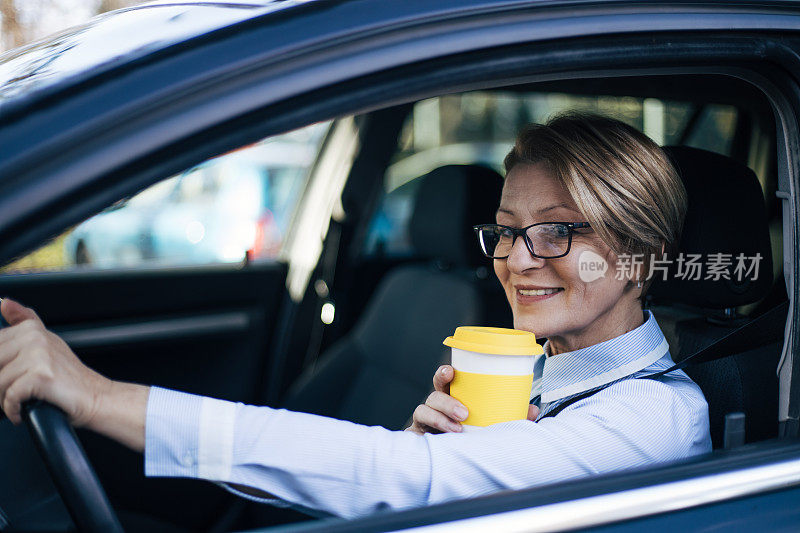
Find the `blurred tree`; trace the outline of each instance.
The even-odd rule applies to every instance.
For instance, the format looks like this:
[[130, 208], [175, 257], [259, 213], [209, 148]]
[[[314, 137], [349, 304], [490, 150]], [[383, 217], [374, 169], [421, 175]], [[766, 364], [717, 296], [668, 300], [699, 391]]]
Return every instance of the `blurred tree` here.
[[25, 41], [23, 28], [20, 24], [14, 0], [0, 0], [0, 17], [2, 17], [2, 23], [0, 26], [0, 36], [2, 36], [2, 40], [0, 40], [0, 48], [7, 49], [21, 45]]
[[102, 13], [130, 6], [139, 2], [127, 0], [101, 0], [97, 9], [97, 13]]
[[60, 30], [80, 23], [97, 14], [142, 3], [145, 0], [0, 0], [0, 51], [10, 49], [24, 44]]

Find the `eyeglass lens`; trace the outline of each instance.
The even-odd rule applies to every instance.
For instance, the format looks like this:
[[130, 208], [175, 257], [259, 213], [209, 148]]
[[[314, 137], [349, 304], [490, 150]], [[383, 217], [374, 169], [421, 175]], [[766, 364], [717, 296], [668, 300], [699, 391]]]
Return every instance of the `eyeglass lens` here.
[[[536, 255], [544, 258], [561, 256], [568, 252], [570, 237], [570, 228], [563, 224], [554, 223], [550, 224], [538, 224], [527, 229], [526, 234], [533, 251]], [[492, 257], [501, 258], [510, 255], [515, 238], [512, 231], [502, 226], [488, 225], [480, 229], [479, 238], [484, 253]]]

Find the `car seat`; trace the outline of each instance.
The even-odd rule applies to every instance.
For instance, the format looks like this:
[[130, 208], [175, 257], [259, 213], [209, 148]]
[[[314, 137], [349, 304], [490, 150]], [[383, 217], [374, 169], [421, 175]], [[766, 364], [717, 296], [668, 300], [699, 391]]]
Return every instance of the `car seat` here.
[[[774, 289], [773, 282], [772, 256], [766, 209], [761, 187], [754, 172], [744, 165], [720, 154], [684, 146], [665, 147], [684, 183], [688, 197], [688, 208], [678, 253], [701, 254], [702, 262], [715, 253], [731, 254], [733, 261], [740, 252], [746, 257], [762, 256], [757, 279], [737, 281], [732, 268], [728, 272], [731, 279], [709, 279], [689, 280], [676, 278], [676, 262], [671, 262], [667, 282], [656, 278], [648, 294], [648, 303], [670, 344], [671, 356], [678, 362], [724, 336], [752, 318], [738, 316], [735, 311], [737, 307], [761, 301]], [[687, 367], [686, 371], [703, 391], [708, 403], [713, 448], [722, 447], [725, 415], [734, 412], [745, 412], [746, 441], [755, 441], [777, 436], [778, 404], [778, 384], [776, 372], [783, 339], [777, 338], [769, 344], [727, 357]]]
[[448, 362], [448, 351], [441, 342], [460, 325], [483, 325], [512, 327], [511, 313], [502, 288], [491, 270], [491, 261], [480, 253], [471, 225], [494, 221], [502, 189], [503, 178], [494, 171], [478, 165], [447, 165], [422, 176], [409, 226], [411, 242], [420, 261], [395, 267], [382, 278], [361, 315], [351, 331], [323, 353], [314, 369], [305, 371], [291, 387], [282, 406], [289, 409], [334, 417], [368, 425], [381, 425], [390, 429], [401, 429], [417, 405], [426, 398], [432, 387], [431, 379], [438, 365]]

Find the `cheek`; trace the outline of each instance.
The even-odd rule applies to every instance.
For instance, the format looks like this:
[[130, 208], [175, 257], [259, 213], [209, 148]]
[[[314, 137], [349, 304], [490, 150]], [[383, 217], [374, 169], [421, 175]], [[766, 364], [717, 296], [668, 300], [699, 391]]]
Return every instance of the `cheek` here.
[[[573, 250], [566, 256], [562, 258], [550, 260], [553, 271], [558, 278], [557, 282], [573, 295], [585, 292], [589, 284], [583, 282], [580, 275], [579, 264], [580, 250]], [[577, 254], [572, 252], [578, 251]]]
[[[575, 246], [567, 256], [552, 263], [561, 281], [570, 294], [568, 296], [572, 299], [579, 299], [587, 304], [617, 298], [621, 295], [624, 282], [615, 279], [616, 273], [616, 257], [608, 248], [596, 246]], [[605, 269], [598, 265], [598, 261], [605, 264]]]
[[[582, 292], [585, 302], [591, 307], [597, 305], [604, 307], [617, 301], [622, 296], [627, 283], [626, 279], [617, 279], [618, 275], [617, 270], [617, 257], [611, 250], [606, 247], [593, 247], [588, 249], [597, 255], [593, 257], [601, 257], [605, 260], [606, 268], [603, 274], [599, 278], [588, 281], [582, 280], [580, 275], [576, 275], [573, 280], [575, 284]], [[579, 265], [577, 259], [574, 268], [574, 272], [578, 273]]]
[[493, 265], [494, 271], [497, 278], [500, 282], [505, 290], [507, 288], [507, 283], [509, 279], [510, 274], [506, 264], [506, 260], [494, 260]]
[[501, 281], [508, 277], [508, 268], [505, 261], [500, 261], [496, 260], [492, 261], [494, 268], [494, 275]]

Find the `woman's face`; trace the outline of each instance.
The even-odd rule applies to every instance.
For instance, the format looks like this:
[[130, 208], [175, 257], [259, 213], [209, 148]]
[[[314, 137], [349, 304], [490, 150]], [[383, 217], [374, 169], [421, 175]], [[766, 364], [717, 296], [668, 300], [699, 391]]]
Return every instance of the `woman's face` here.
[[[570, 252], [564, 257], [549, 259], [536, 258], [530, 254], [522, 238], [517, 238], [508, 258], [494, 260], [495, 272], [503, 287], [513, 312], [514, 328], [533, 332], [539, 337], [548, 337], [553, 354], [573, 350], [610, 339], [641, 325], [643, 315], [637, 298], [639, 290], [631, 287], [627, 279], [616, 279], [616, 254], [590, 229], [574, 230]], [[497, 224], [521, 228], [540, 222], [587, 222], [573, 200], [544, 164], [517, 164], [507, 175], [497, 216]], [[593, 281], [583, 281], [579, 273], [579, 262], [588, 260], [597, 261], [601, 257], [607, 264], [606, 273]], [[544, 289], [554, 292], [544, 295], [533, 293]]]

